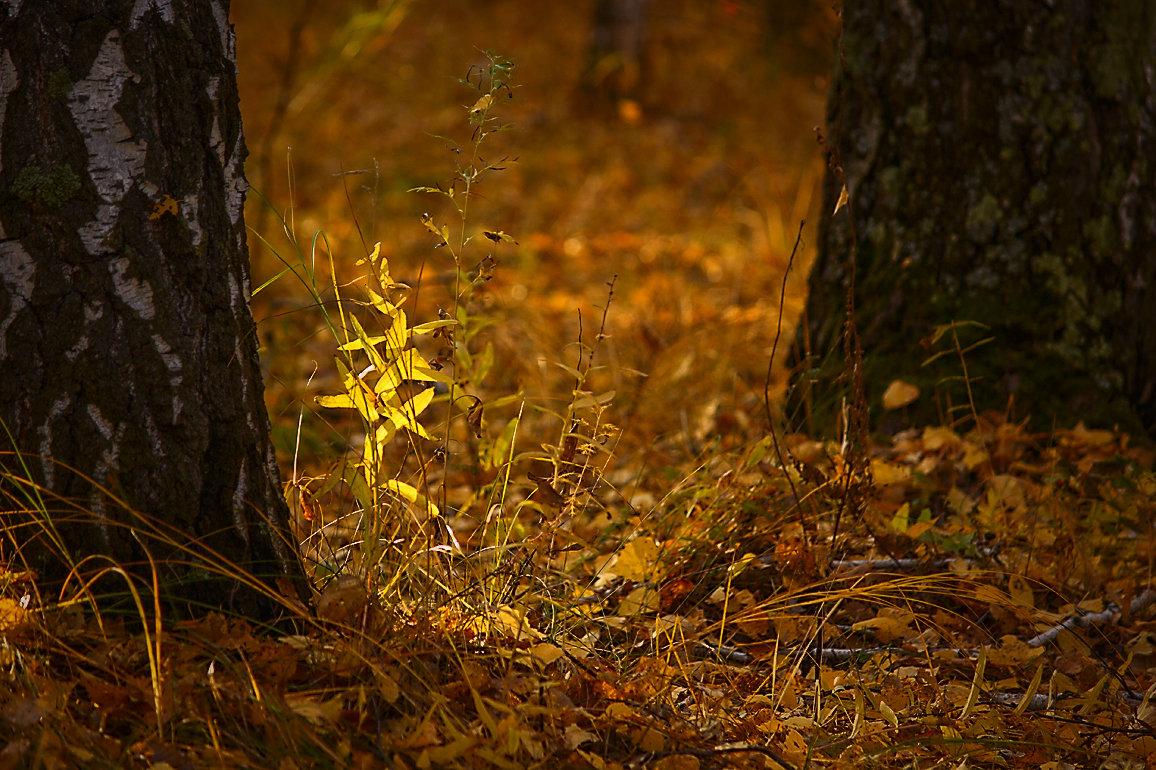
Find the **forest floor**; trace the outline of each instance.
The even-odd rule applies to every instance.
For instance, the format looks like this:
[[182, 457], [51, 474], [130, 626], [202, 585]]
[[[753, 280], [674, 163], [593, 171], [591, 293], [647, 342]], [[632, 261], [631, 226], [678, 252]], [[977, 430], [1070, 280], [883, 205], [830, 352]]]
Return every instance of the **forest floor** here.
[[[0, 572], [0, 767], [490, 768], [1143, 767], [1156, 761], [1155, 476], [1149, 444], [1109, 430], [1065, 429], [965, 410], [938, 424], [885, 433], [810, 435], [805, 413], [784, 413], [789, 354], [805, 291], [823, 163], [812, 127], [822, 122], [831, 20], [818, 11], [791, 31], [799, 50], [771, 51], [753, 2], [676, 2], [654, 18], [647, 96], [593, 107], [577, 91], [592, 4], [570, 3], [548, 22], [527, 18], [519, 2], [436, 2], [436, 12], [399, 2], [386, 13], [358, 3], [323, 18], [308, 4], [234, 3], [252, 181], [271, 204], [250, 199], [254, 284], [275, 440], [316, 594], [316, 612], [297, 607], [297, 634], [218, 614], [131, 631], [132, 618], [89, 616], [63, 605], [29, 606], [29, 575]], [[914, 393], [897, 382], [884, 403], [862, 406], [897, 423]], [[480, 48], [514, 57], [512, 73]]]

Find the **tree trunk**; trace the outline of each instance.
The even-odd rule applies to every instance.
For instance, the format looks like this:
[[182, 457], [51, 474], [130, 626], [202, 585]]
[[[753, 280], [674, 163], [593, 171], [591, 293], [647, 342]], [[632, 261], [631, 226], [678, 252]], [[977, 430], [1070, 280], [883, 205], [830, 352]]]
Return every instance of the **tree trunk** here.
[[[847, 0], [843, 12], [843, 38], [829, 105], [828, 142], [835, 168], [827, 177], [819, 256], [811, 274], [803, 347], [814, 356], [804, 377], [816, 390], [798, 389], [816, 405], [837, 406], [839, 389], [827, 390], [844, 362], [821, 357], [839, 346], [854, 259], [854, 310], [862, 344], [869, 406], [878, 414], [882, 389], [896, 377], [922, 386], [924, 394], [906, 417], [920, 419], [955, 418], [989, 406], [1005, 410], [1012, 396], [1016, 416], [1031, 414], [1041, 428], [1084, 420], [1136, 430], [1156, 428], [1156, 258], [1156, 6], [1147, 0], [999, 0], [941, 0], [927, 3]], [[992, 341], [959, 355], [951, 333], [934, 340], [935, 329], [962, 320], [986, 324], [960, 328], [960, 348], [989, 336]], [[845, 178], [850, 204], [832, 216]], [[945, 349], [950, 352], [925, 368], [920, 364]]]
[[646, 19], [649, 0], [597, 0], [582, 87], [593, 108], [615, 109], [620, 99], [638, 99], [643, 79], [644, 49], [647, 27]]
[[[50, 584], [89, 554], [109, 558], [86, 561], [81, 571], [91, 573], [115, 561], [152, 580], [150, 562], [157, 563], [166, 596], [185, 607], [225, 608], [256, 618], [271, 618], [278, 604], [263, 593], [283, 577], [303, 597], [304, 583], [274, 458], [257, 354], [242, 208], [247, 188], [228, 1], [55, 0], [9, 4], [0, 26], [0, 186], [0, 416], [19, 455], [3, 458], [5, 557], [23, 561]], [[214, 572], [239, 568], [260, 578], [253, 586]], [[39, 495], [17, 480], [25, 476], [44, 487]]]

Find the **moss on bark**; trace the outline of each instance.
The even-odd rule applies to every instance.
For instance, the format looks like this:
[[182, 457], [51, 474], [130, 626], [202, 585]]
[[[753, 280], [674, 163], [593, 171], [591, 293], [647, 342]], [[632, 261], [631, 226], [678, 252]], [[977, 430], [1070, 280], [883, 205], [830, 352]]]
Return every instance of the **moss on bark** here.
[[[943, 356], [931, 368], [920, 365], [937, 350], [928, 340], [938, 326], [970, 320], [988, 326], [993, 340], [965, 356], [977, 408], [1005, 408], [1013, 397], [1017, 417], [1031, 414], [1041, 427], [1080, 420], [1150, 431], [1156, 423], [1156, 407], [1150, 385], [1156, 377], [1156, 319], [1150, 292], [1156, 277], [1156, 155], [1156, 8], [1143, 0], [1068, 0], [1051, 7], [1021, 0], [993, 3], [978, 0], [926, 3], [847, 0], [841, 50], [829, 106], [828, 141], [838, 168], [827, 177], [819, 256], [812, 273], [807, 311], [812, 360], [804, 379], [814, 380], [817, 403], [838, 404], [840, 357], [822, 355], [838, 348], [853, 257], [856, 261], [855, 305], [870, 407], [879, 414], [881, 393], [892, 379], [902, 378], [940, 395], [939, 404], [926, 394], [907, 416], [918, 421], [939, 420], [944, 403], [966, 403], [961, 374], [959, 356]], [[844, 179], [851, 198], [848, 207], [831, 216]]]

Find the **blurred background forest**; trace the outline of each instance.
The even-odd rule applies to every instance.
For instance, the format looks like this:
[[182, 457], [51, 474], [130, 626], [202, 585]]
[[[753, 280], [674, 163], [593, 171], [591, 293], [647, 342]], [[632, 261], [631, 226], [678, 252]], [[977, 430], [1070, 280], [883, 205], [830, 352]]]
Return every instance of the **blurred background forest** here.
[[[592, 55], [597, 2], [529, 3], [513, 0], [354, 1], [238, 0], [233, 5], [243, 116], [250, 152], [248, 209], [255, 288], [277, 274], [293, 253], [287, 229], [308, 256], [316, 232], [325, 231], [341, 282], [361, 275], [354, 263], [379, 241], [397, 279], [421, 286], [406, 306], [414, 324], [434, 319], [448, 305], [452, 264], [419, 219], [427, 211], [441, 224], [457, 217], [444, 199], [408, 189], [448, 183], [456, 158], [450, 143], [469, 143], [468, 109], [475, 95], [459, 82], [492, 51], [515, 62], [513, 96], [494, 111], [513, 130], [488, 138], [482, 157], [506, 168], [484, 179], [470, 205], [470, 232], [505, 231], [518, 241], [497, 246], [479, 238], [466, 257], [473, 264], [492, 254], [498, 265], [470, 311], [495, 322], [476, 346], [493, 345], [495, 363], [485, 383], [472, 384], [484, 399], [517, 392], [544, 400], [569, 398], [573, 379], [554, 363], [576, 364], [580, 314], [584, 341], [591, 342], [608, 296], [607, 282], [618, 276], [599, 357], [601, 388], [616, 391], [613, 419], [623, 430], [621, 450], [645, 445], [684, 460], [712, 442], [740, 443], [765, 432], [764, 385], [786, 277], [782, 335], [771, 390], [780, 394], [786, 379], [781, 363], [803, 304], [823, 165], [815, 128], [822, 125], [836, 30], [835, 13], [826, 0], [657, 0], [646, 5], [643, 53], [626, 89], [609, 81], [616, 61]], [[272, 419], [283, 460], [293, 449], [301, 406], [339, 387], [328, 368], [335, 344], [292, 276], [284, 276], [256, 297]], [[327, 436], [305, 425], [301, 457], [325, 457]], [[797, 261], [787, 277], [788, 259], [803, 219], [807, 219]], [[316, 265], [325, 276], [328, 262], [322, 242]]]

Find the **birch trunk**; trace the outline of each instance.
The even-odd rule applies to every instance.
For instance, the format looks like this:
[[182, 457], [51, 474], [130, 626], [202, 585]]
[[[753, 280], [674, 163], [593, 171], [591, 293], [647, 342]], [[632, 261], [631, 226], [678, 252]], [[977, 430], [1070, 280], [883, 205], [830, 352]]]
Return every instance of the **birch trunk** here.
[[[304, 585], [273, 453], [258, 360], [242, 209], [247, 187], [241, 164], [245, 156], [236, 86], [235, 54], [227, 0], [55, 0], [48, 2], [7, 2], [0, 23], [0, 369], [0, 415], [18, 454], [4, 456], [4, 555], [35, 568], [45, 584], [60, 580], [68, 565], [96, 553], [150, 575], [149, 560], [164, 562], [159, 574], [169, 598], [185, 606], [222, 607], [257, 618], [270, 618], [277, 603], [235, 580], [213, 575], [213, 564], [241, 566], [270, 586], [283, 577], [303, 597]], [[40, 496], [14, 480], [27, 474], [44, 489]], [[30, 512], [39, 496], [51, 519]], [[88, 561], [88, 572], [108, 564], [107, 560]]]

